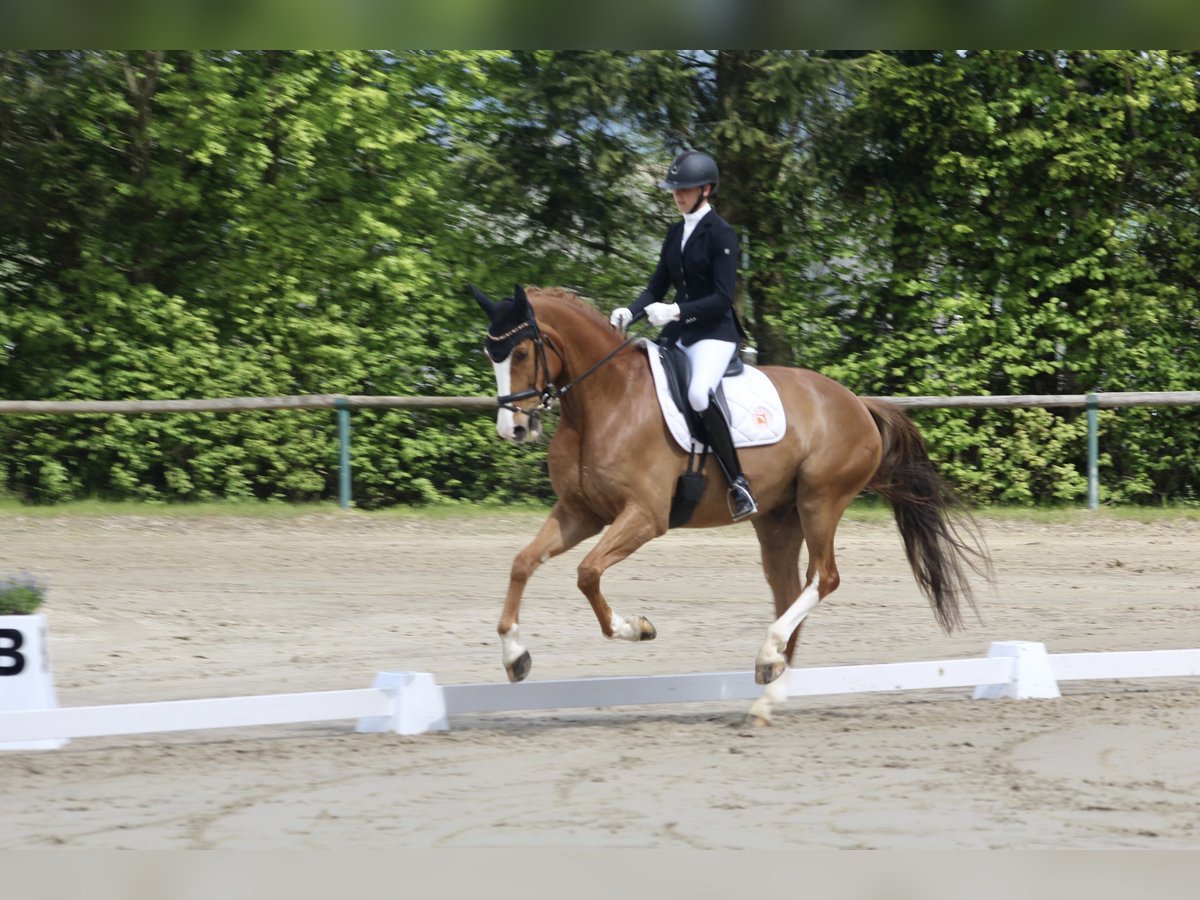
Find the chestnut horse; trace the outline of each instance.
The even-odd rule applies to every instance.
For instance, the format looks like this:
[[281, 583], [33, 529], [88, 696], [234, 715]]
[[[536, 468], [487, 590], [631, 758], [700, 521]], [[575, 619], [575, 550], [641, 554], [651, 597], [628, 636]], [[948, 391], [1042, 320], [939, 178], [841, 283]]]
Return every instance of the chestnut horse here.
[[[525, 290], [518, 285], [512, 298], [494, 302], [472, 286], [473, 295], [489, 317], [487, 352], [494, 365], [501, 408], [496, 427], [503, 438], [520, 444], [540, 437], [540, 414], [557, 398], [561, 417], [548, 449], [549, 475], [558, 500], [537, 534], [515, 557], [499, 626], [503, 663], [510, 681], [524, 680], [532, 660], [519, 634], [519, 607], [527, 580], [542, 563], [608, 528], [578, 566], [578, 586], [589, 602], [605, 637], [633, 641], [653, 640], [657, 631], [644, 616], [624, 617], [613, 612], [600, 589], [603, 572], [667, 530], [673, 492], [688, 459], [665, 425], [645, 353], [622, 338], [596, 310], [565, 289]], [[866, 488], [881, 494], [891, 504], [911, 568], [940, 625], [948, 632], [961, 623], [960, 600], [975, 605], [966, 567], [990, 578], [988, 553], [973, 528], [965, 541], [955, 523], [972, 524], [955, 514], [956, 501], [934, 469], [917, 428], [899, 408], [882, 401], [861, 398], [827, 377], [805, 369], [763, 366], [785, 405], [787, 424], [782, 440], [770, 445], [741, 449], [740, 458], [761, 510], [753, 519], [766, 578], [774, 597], [775, 617], [756, 659], [756, 680], [767, 686], [749, 710], [752, 722], [769, 723], [772, 710], [787, 697], [784, 673], [793, 656], [800, 624], [818, 602], [838, 588], [840, 579], [834, 555], [834, 532], [849, 503]], [[731, 525], [724, 477], [709, 458], [706, 489], [686, 528]], [[802, 579], [798, 560], [803, 543], [808, 545], [808, 568]]]

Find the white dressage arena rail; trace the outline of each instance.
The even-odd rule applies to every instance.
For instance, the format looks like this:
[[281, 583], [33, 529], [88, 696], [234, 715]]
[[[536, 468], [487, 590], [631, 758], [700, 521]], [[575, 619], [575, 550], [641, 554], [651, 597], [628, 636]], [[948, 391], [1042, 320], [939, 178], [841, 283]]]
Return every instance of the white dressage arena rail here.
[[[352, 719], [358, 719], [357, 731], [415, 735], [449, 728], [449, 718], [473, 713], [755, 699], [762, 691], [751, 671], [741, 672], [599, 678], [544, 682], [438, 685], [431, 673], [380, 673], [368, 689], [0, 712], [0, 749], [27, 749], [44, 746], [46, 740]], [[1049, 654], [1040, 642], [993, 642], [986, 658], [791, 669], [786, 673], [789, 697], [961, 687], [974, 687], [974, 699], [1059, 697], [1059, 681], [1200, 676], [1200, 649]]]

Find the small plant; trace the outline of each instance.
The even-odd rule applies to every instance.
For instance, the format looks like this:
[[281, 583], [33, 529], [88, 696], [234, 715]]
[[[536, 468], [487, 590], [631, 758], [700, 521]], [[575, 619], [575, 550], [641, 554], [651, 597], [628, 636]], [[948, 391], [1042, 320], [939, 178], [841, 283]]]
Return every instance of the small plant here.
[[29, 573], [23, 572], [17, 576], [8, 576], [0, 578], [0, 615], [26, 615], [34, 613], [44, 602], [46, 590], [45, 586]]

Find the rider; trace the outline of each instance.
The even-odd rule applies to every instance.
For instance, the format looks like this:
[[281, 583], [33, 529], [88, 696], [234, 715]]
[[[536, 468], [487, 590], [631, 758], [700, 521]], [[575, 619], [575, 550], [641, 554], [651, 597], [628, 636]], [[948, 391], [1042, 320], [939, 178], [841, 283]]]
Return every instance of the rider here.
[[[659, 187], [673, 191], [675, 204], [683, 218], [668, 230], [655, 271], [646, 289], [631, 306], [614, 309], [609, 322], [622, 331], [643, 311], [654, 327], [665, 326], [658, 340], [676, 341], [691, 362], [688, 403], [701, 417], [711, 446], [729, 484], [729, 505], [733, 521], [739, 521], [757, 512], [756, 502], [741, 468], [725, 416], [715, 401], [715, 393], [744, 333], [732, 307], [739, 254], [736, 232], [708, 205], [719, 184], [718, 166], [711, 156], [697, 151], [686, 151], [674, 160]], [[676, 288], [675, 302], [661, 302], [672, 285]]]

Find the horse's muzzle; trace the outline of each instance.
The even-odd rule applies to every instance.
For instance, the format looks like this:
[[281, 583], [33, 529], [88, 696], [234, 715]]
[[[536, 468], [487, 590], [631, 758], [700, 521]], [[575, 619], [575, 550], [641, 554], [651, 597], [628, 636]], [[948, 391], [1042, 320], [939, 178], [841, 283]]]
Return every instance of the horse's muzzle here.
[[497, 430], [500, 436], [506, 440], [519, 444], [535, 442], [541, 437], [541, 431], [540, 419], [536, 411], [527, 414], [521, 413], [514, 413], [508, 410], [501, 410], [497, 420]]

